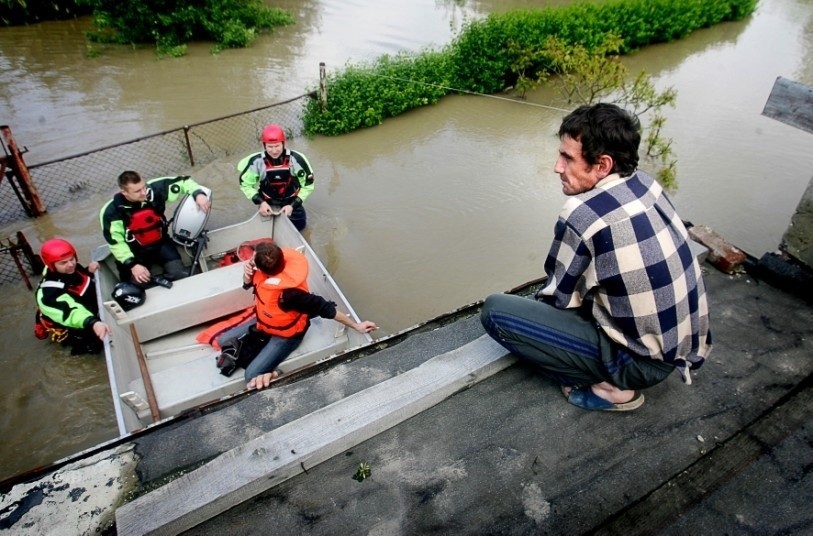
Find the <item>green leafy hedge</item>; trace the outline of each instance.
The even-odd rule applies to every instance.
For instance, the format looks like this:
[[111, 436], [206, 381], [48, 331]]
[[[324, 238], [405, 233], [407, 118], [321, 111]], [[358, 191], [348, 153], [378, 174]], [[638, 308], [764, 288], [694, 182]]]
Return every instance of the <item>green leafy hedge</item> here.
[[448, 92], [447, 88], [451, 82], [449, 75], [452, 69], [449, 55], [438, 52], [429, 51], [419, 55], [401, 54], [393, 57], [386, 55], [372, 63], [347, 67], [343, 72], [328, 77], [328, 109], [321, 111], [319, 102], [313, 98], [306, 101], [306, 128], [310, 125], [310, 135], [316, 132], [337, 134], [377, 125], [385, 118], [395, 116], [418, 107], [438, 102]]
[[91, 7], [93, 11], [93, 19], [97, 30], [88, 35], [91, 39], [100, 42], [127, 44], [155, 44], [159, 50], [175, 55], [180, 55], [184, 52], [183, 45], [192, 40], [216, 41], [216, 49], [246, 47], [261, 30], [294, 23], [293, 16], [285, 10], [268, 7], [263, 0], [206, 0], [191, 3], [185, 0], [76, 0]]
[[[538, 10], [520, 10], [491, 15], [484, 19], [466, 24], [452, 43], [440, 51], [432, 50], [383, 58], [375, 62], [349, 66], [328, 78], [326, 110], [322, 111], [318, 102], [311, 100], [305, 104], [304, 121], [306, 135], [336, 135], [379, 124], [385, 119], [423, 105], [435, 103], [453, 89], [483, 93], [494, 93], [515, 83], [517, 75], [512, 69], [516, 50], [540, 48], [548, 36], [555, 36], [567, 43], [580, 44], [588, 49], [597, 48], [608, 33], [622, 37], [621, 53], [626, 53], [646, 45], [677, 40], [696, 30], [723, 22], [742, 19], [754, 11], [758, 0], [611, 0], [603, 3], [580, 3], [561, 8], [545, 8]], [[546, 65], [535, 65], [525, 73], [546, 69]]]

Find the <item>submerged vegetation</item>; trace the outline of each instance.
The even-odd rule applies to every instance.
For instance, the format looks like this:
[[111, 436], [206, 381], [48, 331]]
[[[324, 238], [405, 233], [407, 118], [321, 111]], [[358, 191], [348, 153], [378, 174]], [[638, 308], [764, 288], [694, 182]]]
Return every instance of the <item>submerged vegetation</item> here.
[[372, 62], [350, 65], [328, 77], [326, 103], [309, 98], [302, 113], [306, 135], [337, 135], [380, 124], [385, 119], [424, 105], [437, 103], [444, 95], [457, 92], [496, 93], [512, 88], [518, 97], [555, 76], [568, 103], [573, 106], [601, 100], [616, 102], [650, 119], [644, 137], [646, 153], [660, 164], [659, 176], [667, 187], [674, 180], [674, 160], [669, 141], [660, 135], [664, 120], [661, 107], [674, 105], [674, 90], [658, 91], [644, 72], [631, 78], [617, 58], [646, 45], [671, 41], [684, 37], [693, 31], [727, 21], [739, 20], [754, 12], [757, 0], [611, 0], [603, 3], [581, 3], [559, 8], [550, 7], [532, 11], [522, 10], [490, 15], [484, 19], [467, 23], [453, 41], [443, 49], [384, 56]]
[[[186, 44], [192, 41], [215, 41], [213, 51], [218, 52], [226, 48], [240, 48], [248, 46], [261, 31], [271, 30], [275, 27], [294, 24], [293, 14], [285, 10], [269, 7], [264, 0], [203, 0], [191, 3], [183, 0], [0, 0], [0, 21], [5, 25], [18, 25], [91, 15], [95, 29], [86, 35], [92, 43], [140, 45], [154, 45], [159, 55], [181, 56], [186, 53]], [[89, 43], [87, 51], [89, 57], [99, 56], [99, 50]]]
[[181, 56], [186, 53], [186, 44], [192, 40], [215, 41], [214, 52], [229, 48], [239, 48], [248, 46], [262, 30], [269, 30], [276, 26], [294, 24], [293, 16], [285, 10], [269, 7], [261, 0], [204, 0], [196, 5], [180, 0], [76, 0], [91, 7], [96, 30], [88, 34], [89, 40], [100, 43], [137, 44], [154, 44], [161, 55]]

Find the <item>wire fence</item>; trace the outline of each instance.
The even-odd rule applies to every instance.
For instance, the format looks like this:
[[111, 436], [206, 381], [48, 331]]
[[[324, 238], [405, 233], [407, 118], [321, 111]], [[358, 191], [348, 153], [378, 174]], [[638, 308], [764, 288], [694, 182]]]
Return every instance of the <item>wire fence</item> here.
[[[70, 202], [115, 189], [117, 176], [124, 170], [135, 169], [144, 177], [165, 176], [195, 166], [205, 165], [218, 159], [244, 153], [256, 148], [261, 130], [268, 122], [283, 125], [289, 139], [302, 135], [303, 129], [301, 114], [308, 93], [288, 100], [252, 110], [218, 118], [147, 136], [28, 167], [31, 177], [47, 210], [55, 209]], [[0, 239], [0, 254], [0, 284], [27, 280], [27, 275], [39, 275], [30, 262], [20, 263], [12, 238]], [[5, 172], [7, 180], [0, 181], [0, 225], [22, 220], [29, 217], [10, 170]]]

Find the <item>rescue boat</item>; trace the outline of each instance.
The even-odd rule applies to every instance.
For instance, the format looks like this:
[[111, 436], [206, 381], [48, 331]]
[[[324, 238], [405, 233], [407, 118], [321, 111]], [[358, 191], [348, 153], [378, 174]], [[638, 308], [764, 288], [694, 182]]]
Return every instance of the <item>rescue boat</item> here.
[[[175, 281], [170, 289], [157, 286], [147, 289], [144, 304], [126, 311], [111, 296], [118, 279], [116, 264], [106, 244], [93, 251], [93, 257], [102, 267], [96, 272], [97, 294], [102, 320], [109, 324], [112, 332], [105, 342], [104, 349], [115, 411], [120, 435], [125, 435], [177, 416], [194, 408], [241, 393], [247, 389], [242, 369], [238, 368], [230, 377], [223, 375], [217, 365], [220, 349], [197, 341], [199, 334], [214, 324], [237, 314], [253, 306], [253, 293], [242, 288], [243, 262], [227, 262], [243, 242], [270, 237], [282, 247], [297, 249], [307, 257], [309, 268], [308, 282], [310, 291], [336, 303], [339, 310], [360, 321], [353, 308], [308, 243], [285, 216], [262, 217], [258, 213], [246, 221], [212, 230], [194, 229], [171, 223], [169, 230], [191, 275]], [[370, 344], [372, 338], [333, 321], [316, 317], [311, 319], [311, 325], [302, 343], [277, 369], [284, 375], [334, 358], [348, 351]], [[206, 217], [195, 222], [194, 212], [184, 200], [178, 205], [173, 222], [181, 221], [185, 211], [190, 213], [192, 227], [205, 225]]]

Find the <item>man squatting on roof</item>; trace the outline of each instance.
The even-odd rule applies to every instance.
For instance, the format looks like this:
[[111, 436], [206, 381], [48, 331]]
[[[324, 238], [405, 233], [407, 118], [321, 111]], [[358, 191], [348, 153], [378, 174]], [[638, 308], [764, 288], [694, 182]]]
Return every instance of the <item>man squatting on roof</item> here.
[[488, 296], [481, 311], [482, 324], [492, 337], [518, 357], [535, 365], [561, 387], [569, 403], [588, 410], [625, 411], [640, 407], [645, 400], [640, 390], [662, 382], [676, 367], [687, 384], [691, 383], [690, 369], [699, 368], [711, 350], [708, 303], [699, 263], [690, 250], [687, 230], [661, 186], [637, 167], [641, 125], [635, 116], [614, 105], [603, 103], [578, 108], [564, 118], [559, 130], [560, 146], [554, 169], [568, 198], [554, 227], [554, 237], [544, 265], [548, 281], [533, 299], [503, 294]]

